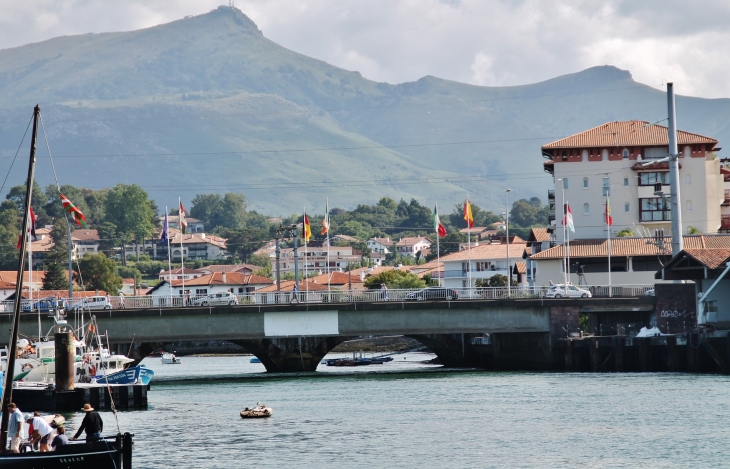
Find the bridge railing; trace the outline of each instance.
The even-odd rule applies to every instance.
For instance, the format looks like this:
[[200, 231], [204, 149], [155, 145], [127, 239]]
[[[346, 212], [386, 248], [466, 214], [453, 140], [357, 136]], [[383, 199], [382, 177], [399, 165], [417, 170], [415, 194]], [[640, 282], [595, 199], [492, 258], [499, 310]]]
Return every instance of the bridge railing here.
[[[533, 299], [546, 298], [550, 287], [544, 286], [516, 286], [509, 290], [505, 287], [454, 288], [444, 287], [437, 289], [421, 289], [355, 290], [321, 289], [309, 291], [253, 292], [236, 295], [238, 304], [264, 305], [269, 304], [313, 303], [364, 303], [433, 300], [472, 300]], [[147, 295], [143, 296], [110, 296], [112, 309], [132, 308], [137, 309], [193, 306], [197, 300], [208, 296], [204, 295]], [[579, 288], [590, 292], [592, 297], [633, 297], [645, 295], [654, 285], [584, 285]], [[0, 312], [11, 312], [14, 307], [14, 301], [2, 301], [0, 305]], [[64, 299], [73, 306], [80, 299]], [[32, 304], [30, 300], [23, 300], [23, 306]], [[39, 300], [33, 300], [34, 305]], [[216, 305], [211, 301], [210, 306]]]

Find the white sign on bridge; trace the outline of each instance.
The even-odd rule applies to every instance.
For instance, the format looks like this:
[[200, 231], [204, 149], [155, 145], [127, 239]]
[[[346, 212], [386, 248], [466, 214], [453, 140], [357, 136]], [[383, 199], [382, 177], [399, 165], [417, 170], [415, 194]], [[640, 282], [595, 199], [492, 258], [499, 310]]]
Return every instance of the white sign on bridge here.
[[264, 328], [265, 336], [270, 337], [287, 337], [291, 336], [298, 337], [304, 336], [339, 335], [338, 318], [338, 311], [317, 311], [315, 312], [264, 312]]

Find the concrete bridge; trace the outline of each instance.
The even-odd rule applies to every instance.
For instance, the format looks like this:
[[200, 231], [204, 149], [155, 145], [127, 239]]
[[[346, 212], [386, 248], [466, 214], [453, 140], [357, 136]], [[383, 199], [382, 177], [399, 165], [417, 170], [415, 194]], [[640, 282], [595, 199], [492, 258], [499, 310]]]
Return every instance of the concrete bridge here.
[[[139, 361], [151, 352], [169, 343], [183, 341], [226, 340], [240, 345], [260, 359], [269, 372], [313, 371], [327, 353], [342, 342], [359, 336], [404, 335], [416, 339], [434, 351], [445, 366], [529, 369], [550, 368], [553, 361], [553, 347], [558, 337], [564, 337], [567, 330], [578, 331], [579, 314], [644, 314], [647, 318], [654, 312], [655, 298], [650, 297], [616, 298], [542, 299], [523, 299], [350, 303], [325, 303], [130, 309], [94, 312], [101, 331], [107, 331], [113, 349], [126, 354], [133, 343], [131, 356]], [[21, 318], [20, 331], [29, 335], [38, 335], [38, 313], [24, 313]], [[51, 319], [42, 316], [43, 332], [49, 330], [52, 325]], [[10, 314], [1, 314], [0, 319], [10, 328]]]

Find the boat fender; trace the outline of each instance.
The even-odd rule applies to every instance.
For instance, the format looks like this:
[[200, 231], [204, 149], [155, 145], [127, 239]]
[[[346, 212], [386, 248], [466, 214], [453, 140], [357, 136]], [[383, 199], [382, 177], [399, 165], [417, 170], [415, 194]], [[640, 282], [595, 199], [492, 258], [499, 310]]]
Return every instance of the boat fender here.
[[22, 366], [22, 372], [25, 372], [33, 369], [33, 365], [31, 363], [27, 363]]

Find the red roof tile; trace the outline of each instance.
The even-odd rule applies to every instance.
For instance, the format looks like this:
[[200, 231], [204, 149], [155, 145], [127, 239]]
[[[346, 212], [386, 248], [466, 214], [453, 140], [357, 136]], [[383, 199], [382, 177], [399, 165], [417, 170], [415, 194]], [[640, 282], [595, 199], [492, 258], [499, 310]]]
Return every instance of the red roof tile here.
[[[671, 256], [671, 238], [664, 238], [658, 247], [653, 238], [625, 238], [611, 238], [611, 255], [616, 257], [637, 256], [667, 255]], [[607, 248], [608, 244], [606, 239], [582, 239], [570, 241], [570, 256], [575, 258], [582, 257], [607, 257]], [[699, 235], [683, 237], [685, 249], [717, 249], [730, 248], [730, 236], [724, 235]], [[563, 259], [563, 245], [559, 245], [529, 257], [533, 259]]]

